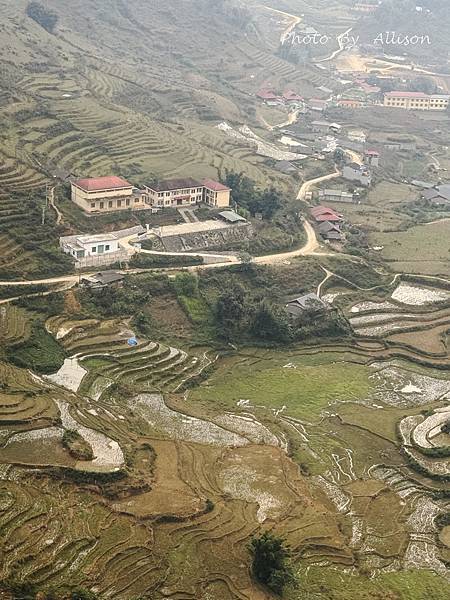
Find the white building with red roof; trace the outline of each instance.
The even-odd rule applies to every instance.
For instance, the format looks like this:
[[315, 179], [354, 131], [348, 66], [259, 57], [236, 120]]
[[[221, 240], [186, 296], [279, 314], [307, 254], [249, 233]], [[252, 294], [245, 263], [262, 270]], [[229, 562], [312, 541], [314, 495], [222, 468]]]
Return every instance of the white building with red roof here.
[[146, 208], [144, 195], [130, 183], [121, 177], [115, 176], [108, 176], [104, 177], [78, 179], [71, 182], [72, 201], [76, 204], [84, 211], [88, 213], [103, 213], [126, 210], [137, 210]]

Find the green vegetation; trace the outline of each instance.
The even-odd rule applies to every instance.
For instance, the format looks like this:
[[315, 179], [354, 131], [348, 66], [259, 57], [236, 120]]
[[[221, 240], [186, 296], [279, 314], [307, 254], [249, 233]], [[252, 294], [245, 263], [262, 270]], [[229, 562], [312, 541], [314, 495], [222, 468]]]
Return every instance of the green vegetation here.
[[252, 567], [253, 574], [257, 580], [265, 585], [276, 594], [281, 595], [286, 586], [294, 584], [294, 576], [292, 567], [290, 563], [291, 553], [284, 540], [266, 531], [258, 537], [253, 538], [248, 547], [253, 554]]
[[264, 407], [277, 410], [285, 406], [290, 415], [297, 417], [311, 419], [319, 415], [322, 409], [333, 401], [353, 399], [364, 399], [372, 388], [369, 369], [365, 366], [348, 362], [338, 362], [338, 356], [322, 352], [320, 357], [296, 355], [293, 351], [278, 352], [274, 351], [254, 350], [240, 353], [220, 361], [207, 383], [192, 390], [192, 401], [203, 401], [226, 408], [234, 408], [241, 399], [248, 400], [251, 405]]
[[327, 569], [316, 566], [311, 566], [307, 568], [302, 567], [297, 574], [302, 583], [300, 592], [292, 590], [286, 597], [290, 600], [301, 600], [305, 597], [303, 590], [308, 590], [309, 597], [315, 600], [372, 600], [376, 599], [385, 600], [397, 599], [402, 600], [441, 600], [447, 596], [450, 590], [448, 582], [430, 571], [423, 570], [388, 573], [371, 578], [363, 575], [352, 575], [343, 573], [339, 570]]
[[72, 456], [78, 460], [86, 461], [93, 460], [94, 456], [92, 448], [76, 430], [70, 430], [66, 429], [63, 434], [62, 443], [65, 448], [69, 451]]
[[32, 326], [30, 337], [25, 341], [16, 343], [11, 345], [6, 348], [6, 354], [9, 361], [17, 366], [25, 369], [30, 368], [35, 372], [49, 374], [58, 371], [63, 364], [66, 357], [64, 349], [45, 329], [44, 325], [39, 321], [35, 321]]
[[[8, 248], [4, 255], [0, 255], [0, 278], [9, 279], [57, 276], [73, 272], [73, 266], [71, 258], [60, 250], [58, 244], [58, 236], [64, 233], [62, 226], [56, 226], [56, 220], [53, 212], [48, 207], [45, 214], [45, 223], [42, 225], [43, 206], [45, 202], [45, 194], [32, 192], [24, 193], [17, 192], [9, 194], [9, 200], [16, 207], [10, 218], [0, 219], [0, 239], [2, 235], [7, 236], [8, 243], [4, 245]], [[10, 253], [11, 244], [21, 249], [22, 256], [18, 257]], [[0, 209], [3, 204], [0, 197]]]

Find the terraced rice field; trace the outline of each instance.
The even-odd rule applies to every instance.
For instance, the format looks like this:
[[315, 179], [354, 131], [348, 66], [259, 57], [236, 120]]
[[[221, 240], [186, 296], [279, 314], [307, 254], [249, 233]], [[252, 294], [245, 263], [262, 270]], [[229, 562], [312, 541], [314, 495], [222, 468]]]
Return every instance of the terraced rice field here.
[[[375, 575], [423, 564], [445, 577], [432, 518], [444, 510], [442, 501], [427, 499], [427, 487], [439, 484], [419, 481], [405, 466], [394, 426], [405, 412], [415, 416], [424, 404], [436, 406], [445, 392], [450, 393], [449, 379], [413, 372], [389, 362], [374, 368], [369, 348], [331, 350], [315, 355], [304, 347], [293, 353], [250, 349], [233, 357], [218, 358], [211, 352], [194, 353], [142, 338], [136, 347], [126, 345], [133, 333], [126, 320], [75, 320], [60, 315], [47, 320], [46, 329], [63, 344], [72, 362], [55, 375], [43, 379], [1, 363], [0, 524], [4, 533], [2, 569], [5, 576], [13, 570], [19, 576], [47, 586], [69, 580], [96, 590], [101, 597], [120, 598], [146, 597], [201, 598], [206, 589], [211, 598], [253, 600], [255, 588], [249, 576], [247, 542], [260, 528], [269, 526], [288, 538], [297, 564], [343, 567], [354, 571], [357, 563]], [[94, 450], [94, 461], [80, 461], [71, 456], [61, 443], [64, 428], [76, 429]], [[213, 375], [186, 393], [180, 385], [195, 378], [212, 361], [216, 361]], [[87, 485], [82, 478], [102, 475], [119, 478]], [[13, 308], [8, 310], [8, 320], [21, 321]], [[435, 391], [417, 403], [423, 389]], [[436, 585], [445, 586], [444, 579], [436, 579]], [[74, 471], [82, 479], [72, 482]]]

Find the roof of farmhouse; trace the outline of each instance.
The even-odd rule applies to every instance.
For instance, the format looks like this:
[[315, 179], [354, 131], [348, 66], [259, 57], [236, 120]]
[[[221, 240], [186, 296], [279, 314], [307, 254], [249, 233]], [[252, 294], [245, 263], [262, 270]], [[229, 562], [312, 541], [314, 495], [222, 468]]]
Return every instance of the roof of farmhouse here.
[[113, 190], [127, 188], [132, 188], [133, 186], [123, 178], [115, 176], [106, 176], [108, 177], [89, 178], [79, 179], [72, 182], [76, 186], [87, 192], [102, 191]]

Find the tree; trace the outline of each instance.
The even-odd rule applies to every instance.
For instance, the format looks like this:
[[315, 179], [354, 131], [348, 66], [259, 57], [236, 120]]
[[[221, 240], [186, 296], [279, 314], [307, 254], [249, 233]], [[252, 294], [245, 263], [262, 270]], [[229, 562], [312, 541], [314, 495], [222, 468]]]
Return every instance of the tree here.
[[284, 539], [276, 536], [268, 532], [264, 532], [261, 536], [253, 538], [248, 547], [253, 554], [252, 569], [253, 574], [257, 580], [265, 585], [275, 593], [281, 595], [286, 586], [295, 582], [295, 578], [290, 560], [291, 556], [291, 552]]
[[267, 220], [271, 220], [279, 209], [286, 204], [286, 200], [280, 192], [272, 187], [261, 190], [256, 187], [256, 182], [245, 176], [242, 172], [238, 173], [226, 170], [225, 178], [223, 178], [223, 183], [232, 189], [231, 196], [232, 201], [241, 207], [249, 211], [252, 216], [258, 213], [262, 214], [263, 219]]
[[286, 314], [282, 309], [272, 306], [265, 301], [262, 301], [257, 308], [253, 316], [250, 328], [253, 335], [263, 340], [283, 342], [288, 342], [291, 338], [291, 333]]
[[242, 270], [246, 272], [251, 272], [253, 269], [252, 260], [253, 262], [253, 257], [247, 252], [243, 251], [238, 254], [238, 259], [240, 262], [242, 266]]
[[235, 285], [219, 296], [216, 305], [216, 320], [221, 330], [222, 336], [226, 339], [232, 339], [236, 332], [241, 330], [242, 324], [246, 316], [245, 291], [241, 285]]
[[182, 272], [175, 277], [174, 281], [174, 285], [177, 295], [185, 296], [189, 297], [193, 297], [197, 296], [198, 292], [198, 278], [194, 275], [190, 273], [186, 272]]

